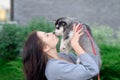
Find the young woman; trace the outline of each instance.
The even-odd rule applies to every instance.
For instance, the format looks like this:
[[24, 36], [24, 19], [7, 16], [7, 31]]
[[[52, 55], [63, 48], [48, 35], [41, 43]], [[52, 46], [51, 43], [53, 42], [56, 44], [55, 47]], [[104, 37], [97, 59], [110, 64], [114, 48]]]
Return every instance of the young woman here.
[[70, 43], [75, 52], [76, 55], [80, 58], [81, 62], [80, 64], [75, 64], [76, 60], [76, 56], [74, 54], [70, 54], [66, 55], [65, 53], [57, 53], [56, 46], [59, 40], [53, 33], [47, 33], [40, 31], [36, 31], [34, 32], [30, 35], [25, 43], [23, 50], [23, 55], [22, 53], [23, 61], [24, 71], [26, 76], [26, 80], [85, 80], [89, 79], [94, 76], [98, 74], [99, 73], [99, 69], [97, 64], [93, 58], [86, 53], [79, 44], [78, 41], [79, 37], [85, 33], [79, 33], [82, 31], [80, 30], [77, 31], [79, 24], [73, 26], [74, 34], [73, 39], [72, 37], [71, 43]]

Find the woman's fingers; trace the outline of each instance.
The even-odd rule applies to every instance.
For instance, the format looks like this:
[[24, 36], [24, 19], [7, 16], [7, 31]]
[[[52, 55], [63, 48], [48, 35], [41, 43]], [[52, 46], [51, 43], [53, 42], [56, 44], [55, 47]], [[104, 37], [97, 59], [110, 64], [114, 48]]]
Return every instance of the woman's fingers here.
[[85, 32], [82, 32], [78, 34], [80, 35], [78, 36], [82, 36], [84, 33]]
[[73, 36], [71, 40], [71, 44], [73, 47], [77, 44], [80, 44], [78, 42], [82, 34], [83, 36], [84, 32], [83, 29], [82, 24], [78, 23], [79, 24], [74, 24], [73, 27]]
[[73, 24], [73, 31], [75, 31], [75, 33], [78, 26], [78, 24]]
[[83, 28], [79, 29], [77, 31], [78, 34], [82, 32], [83, 30]]
[[76, 24], [73, 24], [73, 31], [75, 31]]
[[79, 23], [77, 27], [76, 32], [77, 32], [82, 29], [82, 24]]
[[79, 24], [73, 24], [73, 31], [78, 33], [82, 32], [83, 28], [81, 23], [77, 23]]
[[75, 32], [77, 32], [79, 29], [80, 23], [78, 23], [75, 28]]

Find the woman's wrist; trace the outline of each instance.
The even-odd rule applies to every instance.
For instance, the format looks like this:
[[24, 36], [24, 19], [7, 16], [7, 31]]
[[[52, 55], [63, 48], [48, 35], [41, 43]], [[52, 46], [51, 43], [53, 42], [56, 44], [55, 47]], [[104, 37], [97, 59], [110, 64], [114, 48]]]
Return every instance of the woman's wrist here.
[[76, 44], [76, 46], [75, 44], [73, 48], [76, 53], [77, 56], [81, 56], [79, 55], [84, 54], [86, 53], [82, 47], [78, 44]]

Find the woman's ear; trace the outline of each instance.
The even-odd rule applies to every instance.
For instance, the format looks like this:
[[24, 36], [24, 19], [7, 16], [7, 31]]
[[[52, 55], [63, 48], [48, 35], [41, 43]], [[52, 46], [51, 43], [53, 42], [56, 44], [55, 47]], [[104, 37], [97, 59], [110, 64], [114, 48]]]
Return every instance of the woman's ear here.
[[43, 49], [44, 52], [48, 52], [50, 49], [51, 48], [47, 45], [45, 45]]

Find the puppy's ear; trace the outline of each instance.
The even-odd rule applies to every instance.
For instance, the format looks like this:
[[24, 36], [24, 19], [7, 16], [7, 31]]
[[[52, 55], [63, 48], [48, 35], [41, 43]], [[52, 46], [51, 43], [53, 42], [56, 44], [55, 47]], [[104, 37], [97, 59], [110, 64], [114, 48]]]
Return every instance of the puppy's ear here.
[[55, 24], [57, 20], [53, 20], [51, 21]]

